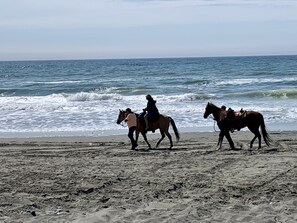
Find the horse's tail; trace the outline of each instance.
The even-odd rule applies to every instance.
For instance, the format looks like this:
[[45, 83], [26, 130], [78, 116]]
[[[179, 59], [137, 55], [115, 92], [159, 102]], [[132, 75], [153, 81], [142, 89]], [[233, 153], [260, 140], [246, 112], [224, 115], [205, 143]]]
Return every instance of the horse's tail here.
[[177, 128], [174, 121], [171, 117], [169, 117], [171, 125], [174, 131], [176, 137], [176, 141], [178, 142], [180, 138], [180, 136]]
[[261, 126], [261, 131], [265, 142], [267, 146], [270, 146], [273, 141], [270, 137], [266, 129], [266, 128], [263, 116], [262, 115]]

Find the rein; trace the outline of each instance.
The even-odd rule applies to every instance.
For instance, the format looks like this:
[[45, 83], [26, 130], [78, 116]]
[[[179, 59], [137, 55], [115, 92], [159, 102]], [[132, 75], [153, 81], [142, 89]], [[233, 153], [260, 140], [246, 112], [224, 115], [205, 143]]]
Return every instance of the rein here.
[[123, 127], [127, 127], [127, 123], [126, 125], [123, 124], [123, 120], [119, 125], [121, 125]]
[[214, 120], [214, 123], [213, 128], [215, 132], [217, 132], [216, 127], [215, 129], [216, 121], [213, 115], [214, 114], [210, 114], [212, 119]]
[[215, 132], [218, 132], [215, 127], [216, 123], [215, 119], [214, 121], [214, 126], [213, 127]]

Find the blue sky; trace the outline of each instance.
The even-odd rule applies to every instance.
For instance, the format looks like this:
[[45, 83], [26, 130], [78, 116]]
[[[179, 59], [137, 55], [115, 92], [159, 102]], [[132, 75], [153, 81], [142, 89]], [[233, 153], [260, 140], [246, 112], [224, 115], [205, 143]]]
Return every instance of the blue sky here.
[[91, 59], [114, 58], [184, 57], [258, 55], [297, 54], [297, 0], [143, 0], [11, 0], [0, 2], [0, 60], [60, 59]]

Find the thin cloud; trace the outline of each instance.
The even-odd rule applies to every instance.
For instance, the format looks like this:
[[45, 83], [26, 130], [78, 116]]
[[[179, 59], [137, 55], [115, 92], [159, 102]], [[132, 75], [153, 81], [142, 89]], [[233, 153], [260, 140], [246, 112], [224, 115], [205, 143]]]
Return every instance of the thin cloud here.
[[120, 1], [126, 2], [141, 3], [168, 3], [184, 5], [209, 5], [207, 6], [214, 5], [227, 5], [225, 6], [232, 5], [271, 5], [282, 6], [280, 5], [286, 6], [295, 5], [297, 4], [295, 0], [284, 0], [280, 1], [270, 0], [117, 0]]
[[[296, 15], [297, 5], [296, 1], [285, 0], [281, 1], [263, 0], [161, 0], [103, 0], [99, 1], [93, 0], [53, 0], [49, 1], [31, 0], [12, 0], [8, 1], [1, 1], [0, 6], [0, 27], [11, 28], [61, 28], [73, 29], [73, 28], [120, 27], [150, 26], [153, 25], [165, 25], [221, 22], [269, 20], [292, 20], [296, 19]], [[273, 7], [282, 5], [286, 7]]]
[[0, 58], [14, 57], [18, 58], [33, 54], [44, 58], [48, 55], [53, 58], [56, 56], [68, 58], [72, 55], [79, 57], [100, 57], [104, 58], [119, 57], [141, 57], [191, 55], [239, 55], [243, 53], [262, 52], [293, 52], [296, 48], [297, 1], [284, 0], [280, 1], [264, 0], [152, 0], [55, 0], [48, 1], [31, 0], [10, 0], [0, 2]]

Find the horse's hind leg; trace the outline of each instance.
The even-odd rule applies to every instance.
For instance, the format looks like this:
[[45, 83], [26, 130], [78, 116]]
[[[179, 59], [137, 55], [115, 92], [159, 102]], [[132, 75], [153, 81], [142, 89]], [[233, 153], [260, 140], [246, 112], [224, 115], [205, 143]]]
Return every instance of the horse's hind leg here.
[[169, 148], [170, 150], [173, 146], [171, 134], [167, 131], [165, 133], [169, 139], [170, 143], [170, 148]]
[[165, 133], [164, 132], [160, 130], [161, 135], [161, 139], [157, 142], [156, 147], [157, 149], [158, 147], [161, 142], [165, 137]]
[[258, 149], [262, 148], [261, 147], [261, 135], [258, 129], [254, 129], [252, 130], [250, 129], [252, 133], [254, 133], [255, 136], [254, 137], [251, 141], [250, 144], [250, 149], [252, 149], [254, 141], [257, 139], [255, 138], [258, 138], [259, 144]]

